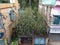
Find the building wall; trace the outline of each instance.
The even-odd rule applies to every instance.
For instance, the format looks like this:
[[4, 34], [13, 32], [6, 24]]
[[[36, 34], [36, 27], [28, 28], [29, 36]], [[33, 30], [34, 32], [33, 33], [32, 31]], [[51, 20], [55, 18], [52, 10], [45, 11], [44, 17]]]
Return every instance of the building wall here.
[[43, 15], [43, 16], [46, 21], [49, 26], [50, 24], [50, 18], [51, 10], [53, 7], [54, 6], [42, 5], [42, 0], [39, 0], [38, 10], [41, 15]]
[[[47, 19], [46, 23], [47, 22], [48, 25], [47, 30], [49, 30], [47, 32], [49, 32], [48, 36], [50, 40], [49, 41], [50, 44], [49, 45], [59, 45], [60, 44], [60, 24], [57, 24], [57, 23], [53, 24], [53, 19], [54, 17], [53, 17], [54, 14], [55, 16], [60, 15], [60, 0], [56, 0], [56, 2], [54, 6], [44, 6], [45, 5], [39, 4], [41, 6], [38, 9], [40, 13], [40, 14], [42, 13], [43, 17]], [[48, 8], [45, 10], [46, 7]], [[46, 15], [45, 15], [45, 12], [46, 12]], [[55, 20], [56, 22], [59, 22]], [[55, 17], [56, 20], [56, 17]], [[41, 2], [41, 0], [40, 1]], [[44, 9], [42, 10], [42, 9]], [[49, 29], [48, 28], [49, 27]], [[43, 11], [44, 10], [44, 11]], [[45, 17], [46, 16], [46, 17]], [[60, 17], [59, 18], [60, 18]], [[60, 20], [59, 21], [60, 21]], [[59, 23], [60, 23], [60, 22]]]
[[[18, 9], [19, 9], [19, 5], [18, 0], [15, 0], [15, 3], [10, 4], [12, 3], [9, 4], [9, 3], [4, 4], [6, 3], [3, 4], [2, 2], [0, 5], [0, 13], [6, 18], [4, 19], [3, 20], [4, 28], [6, 29], [0, 29], [0, 32], [4, 32], [6, 38], [8, 42], [9, 43], [11, 39], [12, 33], [12, 27], [13, 29], [15, 25], [14, 24], [15, 22], [13, 20], [13, 23], [10, 19], [9, 13], [11, 9], [12, 10], [13, 10], [16, 17], [15, 18], [17, 19], [19, 14]], [[15, 21], [16, 21], [16, 20], [15, 19]]]

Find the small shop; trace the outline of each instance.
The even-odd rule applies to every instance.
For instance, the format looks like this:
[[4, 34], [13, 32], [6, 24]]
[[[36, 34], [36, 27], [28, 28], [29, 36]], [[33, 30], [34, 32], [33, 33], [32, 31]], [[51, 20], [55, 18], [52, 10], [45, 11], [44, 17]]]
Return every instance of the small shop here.
[[24, 36], [19, 38], [19, 42], [20, 44], [18, 45], [32, 45], [32, 37], [30, 37]]
[[19, 42], [20, 44], [18, 45], [23, 45], [21, 44], [26, 45], [46, 45], [46, 38], [42, 37], [33, 37], [35, 38], [29, 37], [21, 37], [19, 38]]

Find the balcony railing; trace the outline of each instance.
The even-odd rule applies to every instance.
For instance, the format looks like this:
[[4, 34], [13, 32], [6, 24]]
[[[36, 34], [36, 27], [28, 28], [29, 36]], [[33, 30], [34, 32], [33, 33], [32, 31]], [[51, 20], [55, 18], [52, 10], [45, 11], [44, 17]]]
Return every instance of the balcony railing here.
[[49, 25], [50, 29], [50, 33], [60, 33], [60, 24], [53, 24], [53, 20], [50, 21], [50, 27]]
[[60, 28], [52, 27], [50, 27], [50, 33], [60, 33]]

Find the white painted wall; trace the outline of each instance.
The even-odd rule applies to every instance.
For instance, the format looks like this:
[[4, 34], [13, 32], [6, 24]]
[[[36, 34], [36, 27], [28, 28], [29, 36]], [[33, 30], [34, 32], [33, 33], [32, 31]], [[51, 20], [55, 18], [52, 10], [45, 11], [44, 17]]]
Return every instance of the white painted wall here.
[[56, 1], [56, 4], [54, 5], [60, 5], [60, 1]]
[[53, 26], [50, 26], [50, 33], [60, 33], [60, 25], [57, 26], [57, 25]]
[[15, 3], [15, 0], [10, 0], [10, 3]]
[[53, 15], [60, 15], [60, 11], [59, 10], [55, 10], [53, 7], [51, 10], [51, 15], [53, 18]]
[[50, 28], [50, 33], [60, 33], [60, 28]]

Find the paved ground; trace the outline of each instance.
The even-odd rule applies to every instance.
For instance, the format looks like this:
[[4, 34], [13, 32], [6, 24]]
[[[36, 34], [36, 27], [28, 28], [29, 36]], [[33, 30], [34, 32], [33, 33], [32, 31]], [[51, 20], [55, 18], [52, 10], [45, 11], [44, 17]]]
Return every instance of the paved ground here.
[[33, 45], [30, 43], [24, 43], [21, 45]]
[[60, 45], [60, 42], [49, 42], [49, 45]]
[[49, 45], [60, 45], [60, 34], [50, 34], [49, 36], [50, 42], [49, 40]]

